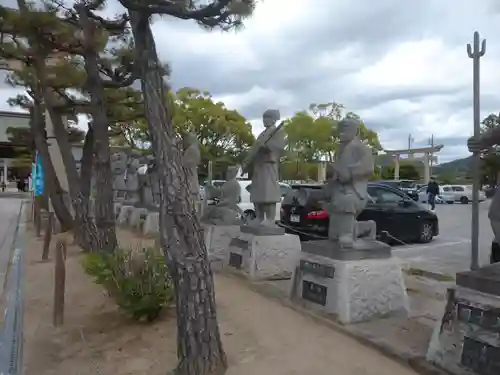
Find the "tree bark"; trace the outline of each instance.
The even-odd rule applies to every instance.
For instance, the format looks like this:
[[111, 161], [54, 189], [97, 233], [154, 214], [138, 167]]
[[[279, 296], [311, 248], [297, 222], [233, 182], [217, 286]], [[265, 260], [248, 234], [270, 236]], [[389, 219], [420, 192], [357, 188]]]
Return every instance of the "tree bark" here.
[[144, 97], [145, 111], [158, 170], [160, 197], [160, 243], [176, 289], [178, 364], [174, 373], [180, 375], [193, 375], [224, 374], [227, 367], [226, 355], [223, 349], [217, 319], [213, 277], [208, 258], [204, 238], [194, 205], [189, 195], [187, 172], [182, 164], [181, 152], [178, 147], [170, 115], [165, 105], [165, 87], [156, 50], [154, 39], [149, 23], [148, 15], [130, 11], [131, 23], [141, 76], [141, 84]]
[[100, 190], [96, 197], [94, 209], [95, 213], [95, 220], [102, 247], [101, 251], [111, 252], [114, 251], [118, 244], [116, 235], [115, 224], [113, 184], [113, 178], [110, 160], [111, 155], [108, 134], [108, 120], [105, 107], [104, 92], [104, 87], [100, 76], [98, 64], [98, 55], [95, 49], [95, 37], [96, 25], [92, 23], [88, 16], [85, 4], [81, 3], [74, 6], [79, 14], [80, 22], [82, 26], [84, 38], [83, 42], [85, 51], [84, 62], [87, 79], [86, 85], [88, 89], [90, 97], [92, 119], [92, 123], [94, 134], [94, 145], [95, 161], [94, 168], [96, 180], [100, 185]]
[[93, 130], [91, 125], [89, 125], [87, 133], [86, 133], [83, 147], [80, 172], [81, 187], [82, 193], [86, 200], [88, 206], [88, 202], [90, 198], [91, 192], [92, 173], [94, 160], [94, 139]]
[[[51, 120], [53, 124], [55, 136], [59, 146], [62, 159], [68, 179], [69, 193], [75, 214], [74, 222], [75, 230], [81, 231], [81, 236], [79, 236], [83, 241], [81, 245], [84, 251], [97, 251], [101, 248], [95, 225], [90, 219], [88, 215], [88, 207], [84, 205], [84, 200], [79, 183], [80, 183], [75, 161], [72, 152], [72, 147], [68, 139], [68, 134], [61, 117], [55, 110], [55, 103], [54, 94], [47, 84], [46, 69], [46, 65], [47, 51], [44, 51], [43, 46], [38, 39], [38, 31], [36, 27], [32, 27], [27, 38], [32, 52], [32, 63], [39, 84], [40, 96], [44, 101]], [[17, 0], [18, 7], [21, 15], [28, 16], [29, 10], [25, 0]]]
[[34, 105], [31, 111], [32, 121], [30, 121], [30, 127], [33, 133], [34, 141], [39, 154], [44, 172], [44, 183], [55, 214], [61, 226], [61, 231], [65, 232], [73, 228], [73, 218], [68, 208], [64, 199], [65, 192], [63, 190], [57, 177], [51, 158], [45, 136], [45, 121], [39, 89], [34, 88]]

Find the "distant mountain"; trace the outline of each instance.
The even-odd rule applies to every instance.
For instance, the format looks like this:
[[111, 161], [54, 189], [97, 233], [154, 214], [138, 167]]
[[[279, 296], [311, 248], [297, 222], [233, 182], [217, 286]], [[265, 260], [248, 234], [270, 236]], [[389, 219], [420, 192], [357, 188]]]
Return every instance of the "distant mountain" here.
[[437, 165], [433, 167], [433, 171], [435, 174], [442, 175], [447, 174], [445, 175], [465, 176], [470, 168], [472, 157], [468, 157], [466, 158], [458, 159], [453, 161]]

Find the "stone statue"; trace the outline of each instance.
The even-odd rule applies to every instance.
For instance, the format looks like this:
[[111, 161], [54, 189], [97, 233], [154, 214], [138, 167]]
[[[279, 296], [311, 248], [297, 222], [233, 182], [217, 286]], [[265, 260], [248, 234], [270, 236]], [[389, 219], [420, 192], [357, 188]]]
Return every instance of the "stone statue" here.
[[115, 192], [115, 197], [118, 198], [118, 197], [123, 198], [125, 194], [126, 190], [125, 176], [126, 174], [128, 158], [127, 154], [123, 150], [118, 152], [114, 152], [111, 156], [111, 166], [113, 177], [113, 189]]
[[[266, 110], [263, 115], [263, 122], [265, 129], [258, 137], [255, 142], [253, 148], [250, 152], [255, 153], [251, 161], [253, 171], [250, 189], [250, 200], [254, 205], [256, 213], [256, 218], [249, 223], [249, 226], [255, 226], [276, 227], [275, 221], [276, 213], [276, 204], [281, 201], [281, 196], [280, 187], [278, 182], [279, 178], [278, 169], [279, 159], [285, 147], [285, 133], [283, 127], [277, 131], [276, 123], [280, 118], [280, 114], [278, 110]], [[269, 134], [273, 134], [270, 138]]]
[[[496, 145], [500, 145], [500, 126], [498, 126], [485, 132], [478, 137], [471, 137], [468, 141], [468, 147], [470, 152], [480, 152]], [[495, 242], [500, 243], [500, 194], [497, 188], [490, 205], [488, 215], [495, 238]]]
[[219, 198], [219, 202], [215, 205], [207, 207], [201, 221], [209, 224], [218, 225], [237, 225], [241, 224], [240, 218], [243, 213], [238, 205], [241, 198], [241, 187], [236, 178], [238, 171], [238, 167], [234, 166], [229, 166], [227, 172], [227, 180], [220, 188], [210, 185], [206, 186], [207, 199]]
[[138, 159], [132, 157], [128, 159], [128, 160], [125, 178], [126, 200], [132, 203], [135, 203], [139, 201], [139, 183], [138, 170], [140, 166], [140, 163]]
[[189, 188], [191, 196], [194, 202], [198, 202], [199, 198], [199, 190], [198, 169], [201, 159], [199, 144], [196, 134], [188, 133], [183, 139], [183, 146], [184, 150], [183, 157], [183, 164], [186, 169], [188, 173]]
[[325, 207], [329, 215], [329, 240], [338, 242], [341, 247], [353, 247], [355, 235], [356, 221], [357, 217], [365, 207], [369, 199], [367, 189], [368, 178], [374, 173], [374, 159], [371, 149], [358, 139], [360, 125], [359, 121], [352, 119], [344, 119], [339, 123], [338, 128], [340, 135], [340, 148], [336, 160], [330, 167], [328, 173], [329, 177], [325, 188], [327, 200]]

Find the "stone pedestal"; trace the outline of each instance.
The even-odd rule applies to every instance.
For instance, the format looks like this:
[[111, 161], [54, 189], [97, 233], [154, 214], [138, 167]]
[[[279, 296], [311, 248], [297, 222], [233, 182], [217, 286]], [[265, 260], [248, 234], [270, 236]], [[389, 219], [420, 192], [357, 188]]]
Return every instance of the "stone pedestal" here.
[[147, 215], [143, 225], [142, 231], [143, 235], [148, 236], [155, 235], [159, 233], [159, 212], [149, 212]]
[[203, 226], [205, 237], [205, 241], [208, 253], [223, 260], [224, 260], [228, 257], [229, 247], [232, 239], [237, 238], [240, 232], [240, 228], [239, 225], [211, 225], [205, 224]]
[[137, 207], [132, 210], [131, 216], [130, 214], [129, 224], [130, 228], [140, 231], [142, 234], [143, 226], [143, 225], [149, 213], [147, 209], [145, 208], [144, 208]]
[[443, 314], [443, 318], [437, 324], [430, 342], [426, 358], [431, 362], [455, 375], [500, 375], [500, 287], [500, 265], [496, 264], [473, 271], [464, 272], [457, 274], [457, 286], [449, 289], [447, 302]]
[[407, 314], [409, 310], [409, 300], [404, 283], [402, 268], [399, 260], [391, 257], [391, 247], [378, 241], [369, 241], [357, 240], [353, 249], [345, 249], [335, 248], [335, 243], [328, 241], [313, 241], [303, 243], [299, 261], [295, 268], [290, 287], [290, 297], [308, 308], [322, 313], [336, 315], [339, 321], [345, 324], [367, 321], [389, 315], [400, 314]]
[[123, 205], [120, 210], [117, 221], [117, 224], [121, 226], [128, 226], [131, 214], [135, 207], [127, 205]]
[[291, 277], [301, 249], [300, 240], [298, 236], [290, 234], [278, 235], [256, 235], [249, 233], [243, 233], [239, 230], [237, 235], [231, 239], [225, 263], [231, 267], [242, 271], [250, 280], [257, 280], [286, 279]]

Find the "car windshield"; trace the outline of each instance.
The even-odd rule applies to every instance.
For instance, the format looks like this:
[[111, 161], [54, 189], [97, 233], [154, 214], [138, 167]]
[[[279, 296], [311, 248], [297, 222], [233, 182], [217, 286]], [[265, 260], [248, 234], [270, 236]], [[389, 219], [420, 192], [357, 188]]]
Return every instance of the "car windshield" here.
[[408, 189], [414, 189], [416, 186], [414, 182], [410, 181], [400, 181], [399, 185], [401, 188]]

